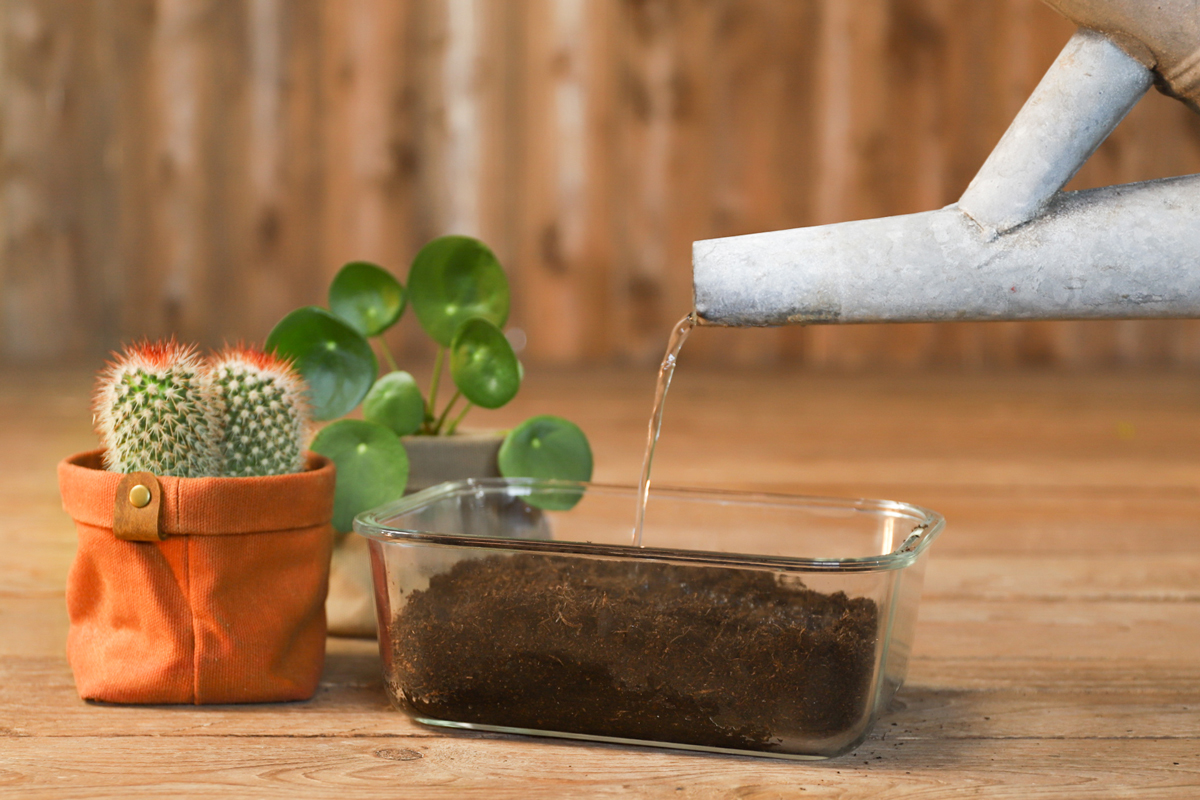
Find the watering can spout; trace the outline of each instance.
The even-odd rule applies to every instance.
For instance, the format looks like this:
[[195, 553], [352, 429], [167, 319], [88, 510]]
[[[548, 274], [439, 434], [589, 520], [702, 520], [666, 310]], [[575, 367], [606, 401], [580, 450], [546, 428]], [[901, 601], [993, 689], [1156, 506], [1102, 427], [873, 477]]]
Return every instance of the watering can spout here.
[[1153, 83], [1195, 108], [1200, 96], [1200, 0], [1049, 0], [1050, 4], [1084, 26], [1073, 36], [956, 204], [931, 212], [694, 242], [693, 249], [694, 303], [700, 321], [724, 325], [755, 326], [784, 324], [974, 320], [1200, 317], [1200, 174], [1065, 194], [1062, 188]]

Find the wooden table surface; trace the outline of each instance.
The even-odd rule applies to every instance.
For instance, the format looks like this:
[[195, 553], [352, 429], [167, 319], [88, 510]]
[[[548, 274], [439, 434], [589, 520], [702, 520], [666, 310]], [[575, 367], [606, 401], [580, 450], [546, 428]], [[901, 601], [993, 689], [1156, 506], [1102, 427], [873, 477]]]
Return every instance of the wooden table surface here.
[[[806, 763], [445, 731], [421, 727], [388, 706], [373, 642], [331, 639], [323, 683], [312, 702], [235, 707], [114, 707], [79, 701], [65, 657], [64, 579], [74, 548], [74, 528], [60, 508], [53, 466], [62, 456], [92, 446], [85, 371], [0, 374], [0, 444], [9, 457], [0, 466], [0, 797], [324, 797], [868, 797], [1200, 796], [1200, 376], [1184, 374], [825, 376], [690, 370], [685, 355], [668, 406], [656, 477], [665, 484], [739, 487], [842, 496], [879, 496], [924, 504], [945, 513], [949, 526], [932, 551], [908, 679], [892, 708], [857, 752], [828, 762]], [[537, 412], [557, 412], [580, 422], [593, 440], [599, 481], [635, 481], [654, 378], [648, 370], [629, 370], [533, 372], [511, 408], [474, 416], [473, 424], [503, 426]]]

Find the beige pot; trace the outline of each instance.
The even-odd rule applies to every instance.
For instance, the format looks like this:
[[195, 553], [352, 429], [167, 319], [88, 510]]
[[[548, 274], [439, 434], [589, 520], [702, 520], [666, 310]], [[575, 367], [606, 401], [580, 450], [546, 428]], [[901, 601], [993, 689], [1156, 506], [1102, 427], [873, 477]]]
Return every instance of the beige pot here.
[[[402, 440], [409, 456], [410, 470], [406, 495], [443, 482], [470, 478], [499, 477], [497, 455], [506, 433], [501, 431], [469, 431], [449, 436], [407, 436]], [[362, 637], [374, 637], [376, 633], [375, 608], [368, 545], [365, 537], [352, 534], [338, 534], [333, 551], [326, 608], [328, 630], [331, 635]]]

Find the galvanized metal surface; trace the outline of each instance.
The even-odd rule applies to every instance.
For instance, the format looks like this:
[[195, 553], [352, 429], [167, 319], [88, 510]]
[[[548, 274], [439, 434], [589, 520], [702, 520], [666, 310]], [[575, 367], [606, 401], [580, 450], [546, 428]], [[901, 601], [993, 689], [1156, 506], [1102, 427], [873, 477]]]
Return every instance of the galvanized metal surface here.
[[1080, 26], [1105, 33], [1120, 47], [1156, 72], [1161, 90], [1186, 102], [1200, 112], [1200, 0], [1067, 0], [1045, 0], [1046, 3]]
[[932, 212], [695, 242], [693, 246], [694, 305], [700, 322], [740, 326], [827, 323], [981, 320], [1200, 317], [1200, 174], [1065, 194], [1059, 191], [1155, 80], [1186, 100], [1200, 99], [1200, 0], [1047, 0], [1070, 17], [1104, 28], [1104, 34], [1082, 29], [1069, 42], [957, 204]]
[[993, 241], [956, 206], [924, 213], [696, 242], [693, 246], [696, 310], [704, 322], [726, 325], [759, 326], [798, 323], [848, 323], [970, 320], [1200, 317], [1200, 175], [1059, 194], [1042, 216]]
[[1071, 178], [1150, 87], [1153, 77], [1148, 69], [1099, 33], [1082, 29], [1073, 36], [1033, 92], [959, 200], [958, 207], [991, 234], [1002, 233], [1033, 219]]

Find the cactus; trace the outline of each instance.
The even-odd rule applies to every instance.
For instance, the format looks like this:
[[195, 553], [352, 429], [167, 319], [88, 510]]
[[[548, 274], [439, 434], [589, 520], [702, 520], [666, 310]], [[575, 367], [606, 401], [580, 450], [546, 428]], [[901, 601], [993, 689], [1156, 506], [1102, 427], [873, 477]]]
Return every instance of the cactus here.
[[104, 465], [110, 471], [126, 473], [146, 470], [163, 476], [198, 477], [218, 474], [219, 461], [215, 441], [219, 422], [214, 413], [209, 371], [193, 347], [179, 344], [173, 339], [166, 341], [144, 342], [128, 346], [100, 374], [95, 395], [95, 420], [98, 433], [105, 448]]
[[215, 404], [222, 422], [218, 445], [221, 462], [221, 476], [277, 475], [302, 471], [305, 467], [304, 444], [309, 425], [309, 415], [303, 380], [288, 361], [252, 348], [227, 348], [216, 356], [212, 363], [212, 380]]

